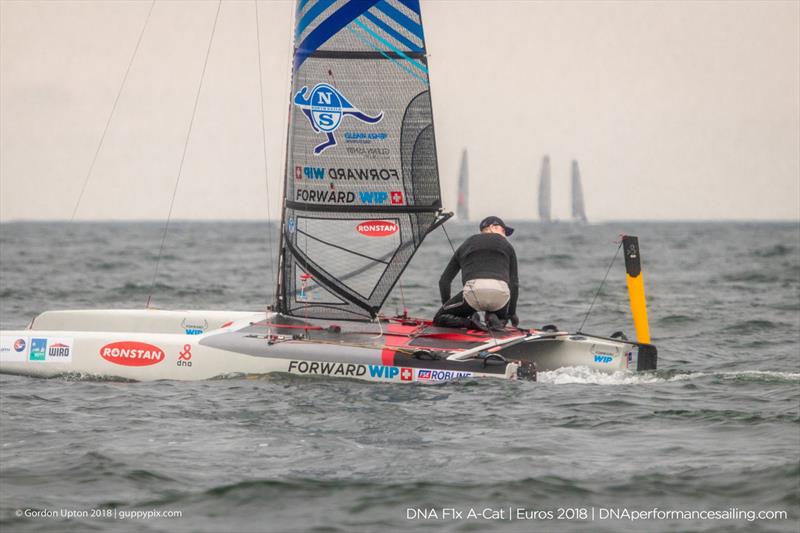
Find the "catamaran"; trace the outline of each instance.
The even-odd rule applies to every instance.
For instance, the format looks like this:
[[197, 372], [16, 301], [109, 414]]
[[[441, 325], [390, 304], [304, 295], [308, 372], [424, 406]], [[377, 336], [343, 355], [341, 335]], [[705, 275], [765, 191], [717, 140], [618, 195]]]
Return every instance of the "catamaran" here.
[[392, 383], [434, 383], [462, 378], [536, 379], [537, 372], [568, 366], [583, 366], [604, 371], [655, 369], [657, 353], [649, 338], [637, 238], [626, 236], [623, 242], [631, 304], [638, 337], [635, 342], [617, 334], [608, 337], [562, 331], [509, 329], [489, 332], [435, 327], [428, 320], [380, 314], [383, 304], [424, 239], [452, 216], [442, 208], [424, 33], [418, 0], [299, 0], [297, 10], [276, 295], [276, 300], [266, 311], [92, 310], [49, 310], [32, 319], [27, 329], [0, 332], [0, 372], [45, 377], [69, 374], [131, 380], [192, 380], [277, 373], [340, 377]]
[[572, 206], [572, 217], [574, 222], [586, 224], [588, 221], [585, 210], [584, 198], [583, 193], [580, 174], [577, 160], [573, 160], [571, 164]]

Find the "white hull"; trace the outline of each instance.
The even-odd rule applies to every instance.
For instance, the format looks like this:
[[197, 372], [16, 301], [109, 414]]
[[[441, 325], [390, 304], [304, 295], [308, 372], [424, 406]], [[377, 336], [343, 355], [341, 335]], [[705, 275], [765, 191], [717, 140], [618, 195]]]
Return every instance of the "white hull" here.
[[43, 313], [32, 322], [30, 329], [0, 332], [0, 372], [41, 377], [51, 377], [70, 374], [91, 377], [142, 381], [163, 380], [203, 380], [222, 377], [263, 375], [276, 372], [356, 378], [369, 381], [406, 383], [419, 382], [431, 383], [467, 377], [517, 378], [518, 365], [512, 362], [482, 371], [487, 362], [480, 363], [468, 352], [497, 353], [512, 361], [523, 360], [535, 362], [539, 370], [550, 370], [565, 366], [585, 366], [607, 372], [629, 369], [635, 345], [619, 341], [558, 333], [519, 334], [449, 357], [426, 366], [424, 361], [407, 356], [387, 360], [387, 347], [317, 338], [294, 338], [290, 335], [275, 333], [272, 327], [263, 325], [276, 317], [273, 313], [194, 311], [131, 310], [127, 311], [60, 311]]

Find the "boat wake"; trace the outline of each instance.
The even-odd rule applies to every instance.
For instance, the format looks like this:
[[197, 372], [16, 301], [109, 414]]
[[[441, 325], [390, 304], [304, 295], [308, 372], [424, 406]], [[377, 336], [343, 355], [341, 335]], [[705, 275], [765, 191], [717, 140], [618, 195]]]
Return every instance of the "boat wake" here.
[[771, 371], [707, 372], [662, 371], [648, 372], [640, 372], [620, 371], [612, 373], [606, 373], [584, 367], [565, 367], [553, 371], [539, 372], [538, 379], [539, 383], [566, 384], [626, 385], [637, 384], [653, 384], [684, 381], [707, 378], [727, 381], [748, 382], [776, 382], [795, 383], [800, 382], [800, 373]]

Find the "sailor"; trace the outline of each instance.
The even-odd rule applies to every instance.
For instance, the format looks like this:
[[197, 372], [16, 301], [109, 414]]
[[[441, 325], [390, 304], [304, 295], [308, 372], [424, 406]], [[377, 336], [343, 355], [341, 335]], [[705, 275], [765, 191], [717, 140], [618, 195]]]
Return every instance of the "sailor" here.
[[[507, 239], [515, 230], [507, 225], [498, 217], [491, 215], [480, 222], [480, 233], [468, 238], [455, 252], [440, 278], [439, 287], [443, 304], [434, 317], [434, 325], [449, 327], [486, 329], [480, 320], [479, 310], [486, 312], [486, 322], [491, 329], [502, 329], [509, 320], [514, 327], [518, 326], [519, 320], [516, 314], [518, 291], [518, 273], [517, 260], [514, 248]], [[451, 283], [460, 269], [464, 288], [451, 298]]]

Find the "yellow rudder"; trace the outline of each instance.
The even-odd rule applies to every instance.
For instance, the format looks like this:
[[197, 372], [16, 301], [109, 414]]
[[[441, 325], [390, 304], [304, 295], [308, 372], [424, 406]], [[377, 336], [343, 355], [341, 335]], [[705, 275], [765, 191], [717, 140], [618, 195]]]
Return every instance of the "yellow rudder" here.
[[630, 303], [638, 342], [646, 343], [650, 344], [650, 337], [645, 294], [643, 276], [641, 269], [641, 259], [638, 241], [638, 237], [634, 236], [623, 236], [622, 242], [624, 251], [627, 276], [627, 281]]

